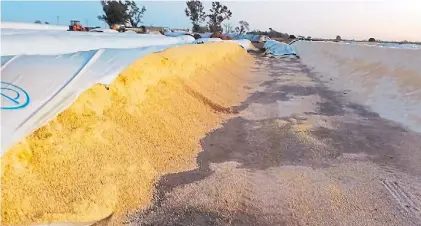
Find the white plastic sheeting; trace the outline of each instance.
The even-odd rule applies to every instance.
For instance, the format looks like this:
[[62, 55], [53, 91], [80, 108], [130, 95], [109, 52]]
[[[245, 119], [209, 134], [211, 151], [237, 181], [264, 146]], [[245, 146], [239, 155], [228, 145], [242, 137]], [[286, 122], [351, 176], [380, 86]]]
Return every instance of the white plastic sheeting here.
[[2, 44], [1, 55], [21, 55], [19, 54], [33, 55], [37, 54], [44, 55], [50, 55], [72, 53], [80, 51], [85, 51], [106, 48], [136, 48], [148, 46], [192, 43], [195, 39], [191, 36], [169, 37], [160, 35], [125, 33], [107, 33], [85, 32], [55, 31], [47, 30], [43, 31], [37, 30], [6, 29], [2, 29], [1, 38]]
[[15, 143], [38, 128], [44, 125], [61, 112], [70, 106], [81, 93], [87, 89], [98, 83], [105, 84], [110, 84], [122, 70], [137, 59], [149, 53], [154, 52], [161, 51], [171, 46], [157, 46], [129, 49], [105, 49], [86, 51], [61, 55], [30, 55], [10, 56], [2, 57], [1, 101], [1, 137], [2, 141], [1, 156]]
[[187, 35], [189, 35], [189, 32], [164, 32], [164, 35], [170, 37], [177, 37]]
[[197, 44], [201, 43], [214, 42], [222, 42], [223, 40], [219, 38], [200, 38], [196, 40], [193, 42]]
[[[104, 28], [97, 28], [89, 30], [89, 32], [97, 32], [112, 33], [118, 33], [118, 31], [116, 30]], [[128, 32], [130, 31], [125, 31]]]
[[270, 38], [269, 37], [264, 35], [246, 34], [241, 34], [243, 35], [237, 34], [227, 34], [227, 36], [229, 36], [236, 40], [245, 39], [246, 39], [252, 42], [264, 42], [270, 40]]
[[[113, 33], [78, 32], [41, 30], [2, 29], [1, 70], [2, 74], [1, 81], [1, 155], [22, 138], [44, 125], [72, 104], [81, 93], [96, 84], [110, 84], [122, 70], [141, 57], [152, 52], [162, 51], [170, 47], [194, 42], [194, 38], [190, 36], [168, 37], [157, 35]], [[251, 44], [249, 40], [227, 40], [226, 42], [234, 42], [248, 49]]]
[[82, 92], [98, 83], [105, 84], [110, 84], [121, 71], [134, 61], [149, 53], [165, 50], [171, 46], [193, 42], [194, 38], [190, 36], [182, 36], [175, 38], [158, 35], [145, 35], [117, 33], [74, 32], [51, 30], [19, 29], [10, 29], [6, 28], [1, 30], [2, 47], [1, 52], [1, 70], [2, 74], [1, 81], [1, 137], [2, 141], [1, 154], [22, 138], [46, 123], [73, 103], [73, 102]]
[[238, 44], [244, 48], [244, 49], [249, 50], [253, 48], [253, 46], [251, 42], [252, 41], [250, 41], [246, 39], [243, 39], [239, 40], [223, 40], [226, 42], [233, 42]]
[[68, 30], [68, 26], [61, 26], [46, 24], [25, 23], [14, 22], [0, 22], [0, 28], [3, 29], [19, 29], [38, 30], [59, 30], [64, 31]]
[[[171, 37], [177, 37], [179, 36], [191, 34], [192, 33], [184, 32], [165, 32], [164, 35]], [[193, 33], [196, 34], [200, 35], [201, 38], [209, 38], [211, 37], [213, 33]]]
[[264, 47], [265, 48], [267, 53], [277, 56], [286, 55], [296, 55], [296, 51], [295, 50], [291, 45], [284, 43], [279, 42], [274, 40], [269, 40], [265, 42]]
[[201, 38], [194, 41], [194, 43], [198, 44], [212, 42], [230, 42], [235, 43], [239, 45], [244, 48], [244, 49], [249, 50], [253, 47], [251, 42], [250, 41], [245, 39], [239, 40], [223, 40], [219, 38]]

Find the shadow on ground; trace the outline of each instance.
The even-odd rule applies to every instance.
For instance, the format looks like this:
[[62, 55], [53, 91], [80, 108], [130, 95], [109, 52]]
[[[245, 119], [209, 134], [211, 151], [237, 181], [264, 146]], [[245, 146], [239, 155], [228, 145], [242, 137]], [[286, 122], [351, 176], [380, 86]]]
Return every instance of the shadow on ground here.
[[[345, 153], [366, 153], [371, 161], [381, 165], [391, 166], [404, 171], [420, 175], [421, 171], [417, 162], [421, 161], [420, 154], [408, 158], [405, 153], [416, 152], [421, 146], [412, 145], [418, 143], [420, 135], [414, 135], [396, 123], [383, 119], [377, 114], [358, 104], [348, 102], [343, 98], [343, 94], [329, 90], [321, 81], [317, 80], [317, 76], [296, 59], [283, 59], [273, 58], [268, 60], [269, 64], [261, 69], [269, 72], [269, 80], [263, 81], [259, 86], [265, 90], [254, 93], [236, 109], [244, 112], [251, 104], [256, 103], [265, 105], [277, 102], [288, 101], [293, 97], [316, 95], [321, 99], [314, 112], [308, 113], [306, 117], [321, 116], [331, 118], [335, 128], [316, 127], [309, 130], [306, 136], [318, 141], [319, 145], [298, 134], [293, 129], [294, 125], [305, 119], [292, 117], [274, 118], [259, 120], [247, 120], [239, 116], [233, 118], [224, 123], [222, 127], [212, 132], [201, 141], [203, 152], [199, 153], [197, 160], [198, 168], [190, 171], [167, 175], [161, 178], [158, 184], [154, 205], [150, 208], [136, 215], [137, 222], [143, 222], [141, 225], [271, 225], [261, 214], [240, 214], [245, 212], [241, 210], [225, 215], [223, 206], [220, 212], [203, 212], [191, 207], [159, 210], [166, 201], [166, 194], [170, 193], [174, 188], [205, 179], [214, 173], [209, 166], [213, 163], [220, 163], [232, 161], [239, 163], [239, 167], [249, 170], [265, 170], [271, 167], [286, 165], [310, 166], [315, 168], [328, 166], [335, 163], [335, 159]], [[317, 86], [279, 85], [284, 74], [304, 73], [315, 82]]]

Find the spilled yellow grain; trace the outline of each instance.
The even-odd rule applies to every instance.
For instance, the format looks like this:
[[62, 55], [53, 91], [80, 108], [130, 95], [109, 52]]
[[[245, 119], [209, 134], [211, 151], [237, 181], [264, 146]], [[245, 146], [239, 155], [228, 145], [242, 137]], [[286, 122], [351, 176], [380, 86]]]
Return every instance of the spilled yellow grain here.
[[2, 159], [2, 179], [1, 202], [2, 224], [33, 224], [51, 222], [88, 222], [101, 219], [111, 214], [120, 215], [148, 204], [152, 198], [154, 184], [163, 174], [191, 169], [196, 166], [195, 157], [200, 149], [199, 141], [207, 132], [221, 124], [222, 120], [229, 118], [229, 107], [244, 99], [242, 84], [246, 76], [245, 72], [251, 61], [243, 49], [232, 43], [214, 43], [210, 44], [186, 46], [170, 49], [160, 53], [150, 54], [132, 64], [110, 85], [108, 90], [102, 85], [96, 85], [82, 94], [72, 106], [47, 125], [39, 129], [11, 149]]

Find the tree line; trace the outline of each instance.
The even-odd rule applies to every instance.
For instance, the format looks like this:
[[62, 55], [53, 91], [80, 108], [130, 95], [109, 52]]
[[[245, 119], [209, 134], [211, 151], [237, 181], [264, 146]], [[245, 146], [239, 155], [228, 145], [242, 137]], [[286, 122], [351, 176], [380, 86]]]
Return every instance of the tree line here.
[[[203, 5], [200, 0], [188, 0], [186, 3], [185, 14], [190, 20], [192, 24], [192, 31], [200, 33], [209, 32], [213, 33], [218, 32], [244, 34], [246, 33], [251, 34], [266, 35], [273, 38], [296, 39], [295, 35], [289, 35], [285, 33], [278, 32], [269, 27], [269, 31], [261, 31], [257, 30], [249, 31], [249, 23], [243, 20], [239, 22], [238, 26], [234, 27], [231, 23], [222, 23], [232, 17], [232, 11], [226, 6], [217, 1], [212, 2], [211, 7], [208, 13], [206, 13]], [[110, 27], [115, 24], [128, 24], [133, 27], [139, 27], [143, 22], [143, 16], [146, 11], [146, 6], [138, 6], [135, 1], [124, 0], [124, 2], [120, 0], [101, 0], [101, 5], [104, 13], [96, 18], [107, 23]], [[337, 42], [342, 40], [341, 36], [338, 35], [333, 41]], [[42, 24], [41, 20], [36, 20], [35, 24]], [[372, 42], [377, 41], [373, 38], [371, 38], [367, 41]], [[311, 37], [307, 37], [307, 39], [311, 39]], [[45, 24], [49, 24], [47, 21]], [[204, 26], [202, 24], [206, 22]], [[406, 43], [407, 41], [402, 42]]]
[[[199, 33], [210, 32], [215, 33], [219, 32], [243, 34], [247, 33], [252, 34], [266, 35], [277, 38], [291, 38], [288, 34], [275, 31], [269, 28], [269, 31], [261, 31], [255, 30], [250, 32], [248, 21], [241, 20], [236, 27], [231, 24], [222, 22], [229, 20], [232, 16], [232, 11], [226, 6], [217, 1], [211, 2], [211, 7], [208, 12], [206, 12], [202, 3], [200, 0], [188, 0], [186, 3], [186, 7], [184, 10], [185, 15], [189, 18], [192, 24], [192, 31]], [[103, 10], [103, 14], [98, 16], [98, 19], [107, 23], [110, 27], [114, 25], [127, 25], [133, 27], [138, 27], [143, 23], [142, 19], [146, 11], [146, 6], [138, 6], [135, 1], [125, 0], [126, 1], [118, 0], [101, 0], [100, 3]], [[34, 23], [43, 23], [38, 20]]]
[[[249, 29], [249, 24], [245, 21], [240, 21], [239, 25], [235, 28], [230, 24], [221, 25], [225, 20], [229, 20], [232, 16], [231, 10], [226, 6], [217, 1], [212, 2], [212, 7], [210, 8], [208, 13], [206, 13], [201, 1], [197, 0], [190, 0], [186, 2], [185, 15], [189, 18], [192, 23], [192, 32], [220, 32], [224, 31], [228, 33], [236, 32], [240, 34], [246, 33]], [[133, 1], [128, 1], [102, 0], [101, 3], [104, 14], [98, 16], [98, 19], [104, 21], [110, 26], [114, 24], [128, 24], [133, 27], [137, 27], [142, 24], [143, 15], [146, 11], [146, 6], [139, 6]], [[203, 26], [202, 25], [205, 21], [207, 21], [207, 25]]]
[[[224, 20], [228, 20], [232, 17], [232, 13], [227, 6], [223, 5], [219, 2], [212, 2], [212, 7], [209, 11], [209, 13], [205, 13], [203, 5], [201, 1], [197, 0], [191, 0], [186, 2], [187, 7], [185, 11], [186, 16], [189, 17], [192, 23], [192, 32], [221, 32], [223, 31], [222, 27], [222, 23]], [[207, 18], [207, 26], [204, 27], [200, 26]]]
[[[225, 31], [227, 33], [231, 33], [236, 32], [239, 34], [244, 34], [249, 30], [249, 26], [248, 22], [244, 21], [240, 21], [238, 26], [235, 28], [229, 23], [221, 25], [225, 20], [229, 20], [232, 16], [231, 10], [225, 5], [222, 5], [219, 1], [212, 2], [211, 8], [209, 9], [209, 13], [205, 12], [202, 2], [198, 0], [190, 0], [186, 2], [186, 6], [185, 13], [192, 23], [192, 31], [195, 32], [212, 32], [212, 33]], [[207, 25], [203, 26], [200, 25], [207, 20]]]
[[98, 15], [98, 19], [104, 21], [110, 26], [114, 24], [121, 24], [125, 25], [129, 23], [133, 27], [138, 27], [142, 22], [143, 16], [146, 11], [146, 6], [138, 7], [134, 1], [127, 1], [129, 0], [124, 1], [102, 0], [101, 3], [104, 14], [99, 16]]
[[[270, 37], [288, 39], [295, 38], [295, 36], [284, 33], [278, 32], [270, 28], [269, 31], [257, 31], [259, 30], [249, 31], [249, 22], [242, 20], [236, 27], [229, 23], [222, 23], [228, 20], [232, 17], [232, 11], [226, 6], [217, 1], [211, 2], [211, 8], [206, 12], [202, 2], [199, 0], [188, 0], [186, 3], [186, 7], [184, 10], [185, 15], [188, 17], [192, 24], [192, 31], [199, 33], [210, 32], [214, 33], [219, 32], [243, 34], [247, 33], [252, 34], [267, 35]], [[106, 22], [110, 27], [114, 24], [128, 24], [133, 27], [137, 27], [142, 24], [143, 15], [146, 11], [146, 6], [139, 6], [133, 1], [125, 0], [124, 2], [120, 0], [102, 0], [101, 3], [104, 14], [98, 16], [98, 19]]]
[[[36, 21], [33, 23], [38, 24], [42, 24], [42, 21], [38, 20], [34, 20]], [[43, 22], [48, 25], [50, 23], [48, 22]]]

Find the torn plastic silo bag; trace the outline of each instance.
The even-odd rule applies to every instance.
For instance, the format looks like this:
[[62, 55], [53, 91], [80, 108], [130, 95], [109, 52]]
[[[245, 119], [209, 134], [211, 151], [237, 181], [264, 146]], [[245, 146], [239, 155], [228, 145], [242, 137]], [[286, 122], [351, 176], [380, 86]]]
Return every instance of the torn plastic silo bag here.
[[192, 43], [199, 44], [211, 42], [222, 42], [223, 40], [219, 38], [200, 38], [196, 40]]
[[34, 55], [2, 56], [1, 61], [2, 66], [1, 89], [1, 157], [13, 145], [30, 133], [47, 123], [71, 105], [81, 93], [98, 83], [105, 84], [110, 84], [122, 70], [141, 57], [152, 52], [161, 51], [171, 46], [153, 46], [133, 49], [105, 49], [86, 51], [61, 55]]
[[274, 40], [269, 40], [265, 42], [264, 47], [266, 49], [266, 53], [271, 54], [275, 56], [290, 55], [296, 55], [296, 51], [295, 50], [291, 45], [284, 43], [279, 42]]
[[243, 39], [239, 40], [224, 40], [224, 42], [231, 42], [236, 43], [242, 47], [247, 50], [249, 50], [253, 48], [253, 46], [251, 42], [252, 41], [250, 41], [246, 39]]
[[52, 55], [72, 53], [83, 51], [112, 48], [119, 48], [123, 49], [147, 47], [152, 46], [164, 46], [178, 44], [187, 44], [192, 43], [195, 39], [191, 36], [168, 37], [161, 35], [124, 33], [92, 32], [76, 32], [56, 31], [42, 30], [44, 31], [35, 30], [1, 29], [1, 41], [2, 45], [1, 52], [1, 56], [12, 55]]
[[260, 42], [270, 40], [270, 38], [264, 35], [245, 34], [244, 34], [227, 34], [227, 36], [229, 36], [236, 40], [246, 39], [252, 42]]
[[239, 45], [243, 48], [247, 50], [250, 50], [252, 47], [252, 42], [246, 39], [236, 40], [223, 40], [219, 38], [200, 38], [194, 41], [195, 44], [209, 43], [214, 42], [228, 42], [235, 43]]

